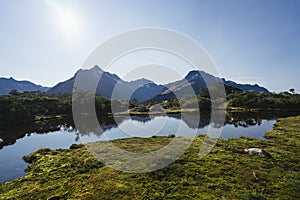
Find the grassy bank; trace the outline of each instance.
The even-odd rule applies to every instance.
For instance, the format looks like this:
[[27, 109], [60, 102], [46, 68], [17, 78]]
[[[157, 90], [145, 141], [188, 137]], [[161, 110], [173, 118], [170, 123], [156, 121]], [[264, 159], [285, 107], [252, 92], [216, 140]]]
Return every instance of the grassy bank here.
[[[116, 171], [98, 162], [84, 147], [74, 146], [68, 150], [54, 150], [44, 149], [24, 157], [26, 161], [31, 163], [27, 169], [28, 173], [25, 177], [0, 185], [0, 199], [133, 199], [300, 199], [300, 159], [299, 155], [300, 139], [300, 116], [279, 119], [274, 129], [266, 134], [267, 140], [243, 138], [224, 141], [219, 140], [211, 152], [203, 159], [198, 158], [199, 148], [204, 138], [196, 138], [190, 148], [174, 163], [165, 168], [151, 173], [135, 174]], [[147, 152], [160, 148], [171, 141], [172, 137], [159, 137], [145, 139], [137, 138], [113, 141], [119, 146], [129, 151], [140, 152]], [[260, 147], [270, 152], [274, 159], [244, 154], [243, 149], [249, 147]]]

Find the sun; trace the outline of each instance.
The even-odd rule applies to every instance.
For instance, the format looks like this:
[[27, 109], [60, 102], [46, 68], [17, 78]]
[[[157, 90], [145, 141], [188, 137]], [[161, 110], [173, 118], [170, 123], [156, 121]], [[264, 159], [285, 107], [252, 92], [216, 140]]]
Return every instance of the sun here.
[[70, 38], [77, 36], [80, 32], [80, 19], [76, 14], [75, 12], [69, 9], [64, 9], [66, 10], [60, 10], [58, 13], [58, 18], [60, 27], [63, 33]]
[[83, 17], [81, 16], [79, 11], [70, 6], [64, 5], [59, 1], [46, 1], [47, 3], [52, 9], [55, 16], [54, 18], [55, 24], [56, 24], [55, 29], [63, 38], [65, 40], [69, 43], [74, 43], [82, 34], [83, 29], [84, 31], [82, 19]]

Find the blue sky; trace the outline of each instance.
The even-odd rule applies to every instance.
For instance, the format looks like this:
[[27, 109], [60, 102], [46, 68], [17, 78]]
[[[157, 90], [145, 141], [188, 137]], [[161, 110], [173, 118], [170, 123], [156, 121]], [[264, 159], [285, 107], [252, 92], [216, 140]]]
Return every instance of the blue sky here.
[[[53, 86], [57, 83], [71, 77], [81, 66], [90, 53], [99, 45], [106, 40], [122, 32], [144, 27], [159, 27], [171, 29], [181, 32], [191, 37], [204, 47], [216, 64], [222, 77], [242, 83], [257, 83], [266, 87], [271, 91], [281, 91], [293, 88], [300, 92], [300, 5], [300, 1], [294, 0], [281, 1], [275, 0], [206, 0], [180, 0], [103, 0], [0, 0], [0, 77], [13, 77], [18, 80], [25, 79], [46, 86]], [[119, 62], [120, 74], [127, 69]], [[188, 71], [182, 71], [183, 75]]]

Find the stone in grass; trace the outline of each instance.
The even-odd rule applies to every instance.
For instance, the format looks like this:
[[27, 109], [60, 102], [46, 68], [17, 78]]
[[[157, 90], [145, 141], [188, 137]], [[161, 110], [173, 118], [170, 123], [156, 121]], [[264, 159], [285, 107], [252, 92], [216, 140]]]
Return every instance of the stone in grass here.
[[274, 159], [271, 154], [264, 150], [260, 148], [247, 148], [249, 149], [245, 149], [244, 152], [250, 154], [248, 155], [253, 155], [257, 154], [261, 156], [269, 158]]

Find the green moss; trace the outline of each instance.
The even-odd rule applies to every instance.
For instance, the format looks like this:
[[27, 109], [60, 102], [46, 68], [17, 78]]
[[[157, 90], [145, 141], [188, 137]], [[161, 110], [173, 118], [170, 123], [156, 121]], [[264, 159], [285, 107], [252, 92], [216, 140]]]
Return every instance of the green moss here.
[[[139, 174], [119, 172], [98, 162], [83, 145], [74, 145], [68, 150], [56, 150], [42, 149], [23, 158], [30, 164], [27, 169], [28, 174], [20, 179], [0, 185], [0, 199], [225, 199], [300, 199], [300, 160], [299, 156], [300, 136], [300, 116], [278, 119], [274, 129], [266, 134], [266, 140], [253, 139], [247, 138], [233, 139], [226, 141], [220, 140], [208, 155], [202, 159], [198, 158], [199, 148], [203, 141], [203, 137], [196, 138], [190, 148], [174, 163], [167, 167], [154, 172]], [[113, 141], [119, 147], [132, 152], [147, 152], [157, 150], [170, 142], [174, 138], [168, 137], [154, 137], [145, 139], [137, 138], [119, 140]], [[266, 149], [273, 156], [274, 160], [263, 157], [246, 155], [242, 150], [249, 147], [258, 147]], [[255, 171], [258, 181], [253, 175]]]

